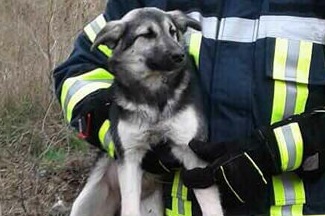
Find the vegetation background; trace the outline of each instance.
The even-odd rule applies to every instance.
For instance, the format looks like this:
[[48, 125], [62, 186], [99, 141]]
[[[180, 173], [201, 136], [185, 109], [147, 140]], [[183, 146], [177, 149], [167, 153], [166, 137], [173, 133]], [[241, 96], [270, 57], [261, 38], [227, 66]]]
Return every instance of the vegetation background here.
[[51, 76], [51, 71], [68, 56], [72, 49], [74, 39], [86, 24], [104, 10], [106, 0], [0, 0], [0, 216], [47, 215], [64, 215], [68, 213], [72, 200], [76, 196], [85, 180], [94, 157], [94, 150], [90, 149], [88, 145], [75, 138], [75, 136], [62, 120], [61, 110], [53, 92]]

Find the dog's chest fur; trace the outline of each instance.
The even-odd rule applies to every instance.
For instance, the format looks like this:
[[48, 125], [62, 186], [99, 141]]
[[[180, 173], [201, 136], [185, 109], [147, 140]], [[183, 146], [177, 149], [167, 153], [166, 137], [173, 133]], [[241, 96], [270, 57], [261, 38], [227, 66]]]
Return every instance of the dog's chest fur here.
[[120, 120], [117, 127], [120, 140], [124, 150], [135, 148], [149, 149], [151, 145], [157, 144], [161, 141], [165, 141], [169, 140], [178, 145], [185, 145], [198, 134], [199, 121], [196, 109], [193, 105], [188, 105], [171, 116], [167, 114], [166, 116], [162, 115], [158, 110], [150, 109], [148, 106], [145, 110], [141, 110], [141, 114], [129, 116], [128, 118]]

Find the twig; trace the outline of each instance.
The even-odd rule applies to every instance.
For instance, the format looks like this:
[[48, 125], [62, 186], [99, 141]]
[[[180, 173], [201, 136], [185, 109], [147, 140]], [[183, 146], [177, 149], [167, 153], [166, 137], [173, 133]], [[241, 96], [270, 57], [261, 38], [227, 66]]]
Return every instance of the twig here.
[[21, 206], [25, 213], [26, 215], [27, 213], [27, 209], [25, 205], [25, 202], [23, 189], [22, 184], [23, 186], [23, 180], [24, 176], [23, 171], [22, 173], [18, 175], [19, 179], [19, 199]]

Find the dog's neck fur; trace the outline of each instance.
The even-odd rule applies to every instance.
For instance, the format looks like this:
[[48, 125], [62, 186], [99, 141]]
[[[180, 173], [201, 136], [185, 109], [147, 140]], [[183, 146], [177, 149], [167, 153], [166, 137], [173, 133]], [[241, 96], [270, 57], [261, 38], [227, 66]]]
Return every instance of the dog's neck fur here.
[[115, 97], [117, 105], [127, 112], [136, 112], [140, 116], [153, 118], [157, 120], [158, 116], [165, 118], [167, 118], [177, 111], [182, 108], [180, 104], [184, 105], [187, 103], [180, 103], [181, 101], [185, 101], [189, 97], [190, 79], [190, 72], [186, 69], [184, 69], [171, 77], [167, 77], [167, 76], [162, 79], [163, 84], [157, 90], [153, 91], [142, 85], [135, 83], [134, 85], [126, 86], [121, 83], [117, 80], [115, 82], [115, 89], [116, 97]]

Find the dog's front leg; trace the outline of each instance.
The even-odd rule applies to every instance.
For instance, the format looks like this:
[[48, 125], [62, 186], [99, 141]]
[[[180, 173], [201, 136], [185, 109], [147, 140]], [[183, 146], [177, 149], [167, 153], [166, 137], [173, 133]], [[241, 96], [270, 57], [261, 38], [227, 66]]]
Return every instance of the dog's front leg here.
[[[213, 186], [203, 189], [195, 189], [193, 190], [199, 204], [201, 208], [203, 216], [224, 216], [221, 204], [220, 195], [217, 186], [213, 185]], [[199, 159], [187, 145], [178, 145], [180, 146], [175, 146], [172, 148], [172, 152], [176, 157], [177, 158], [181, 160], [184, 165], [186, 169], [192, 169], [198, 167], [205, 167], [207, 164], [203, 161]]]
[[140, 150], [134, 149], [125, 151], [123, 161], [119, 164], [118, 169], [118, 175], [120, 187], [121, 195], [121, 216], [140, 216], [140, 214], [141, 184], [143, 171], [142, 170], [140, 164], [145, 153]]

